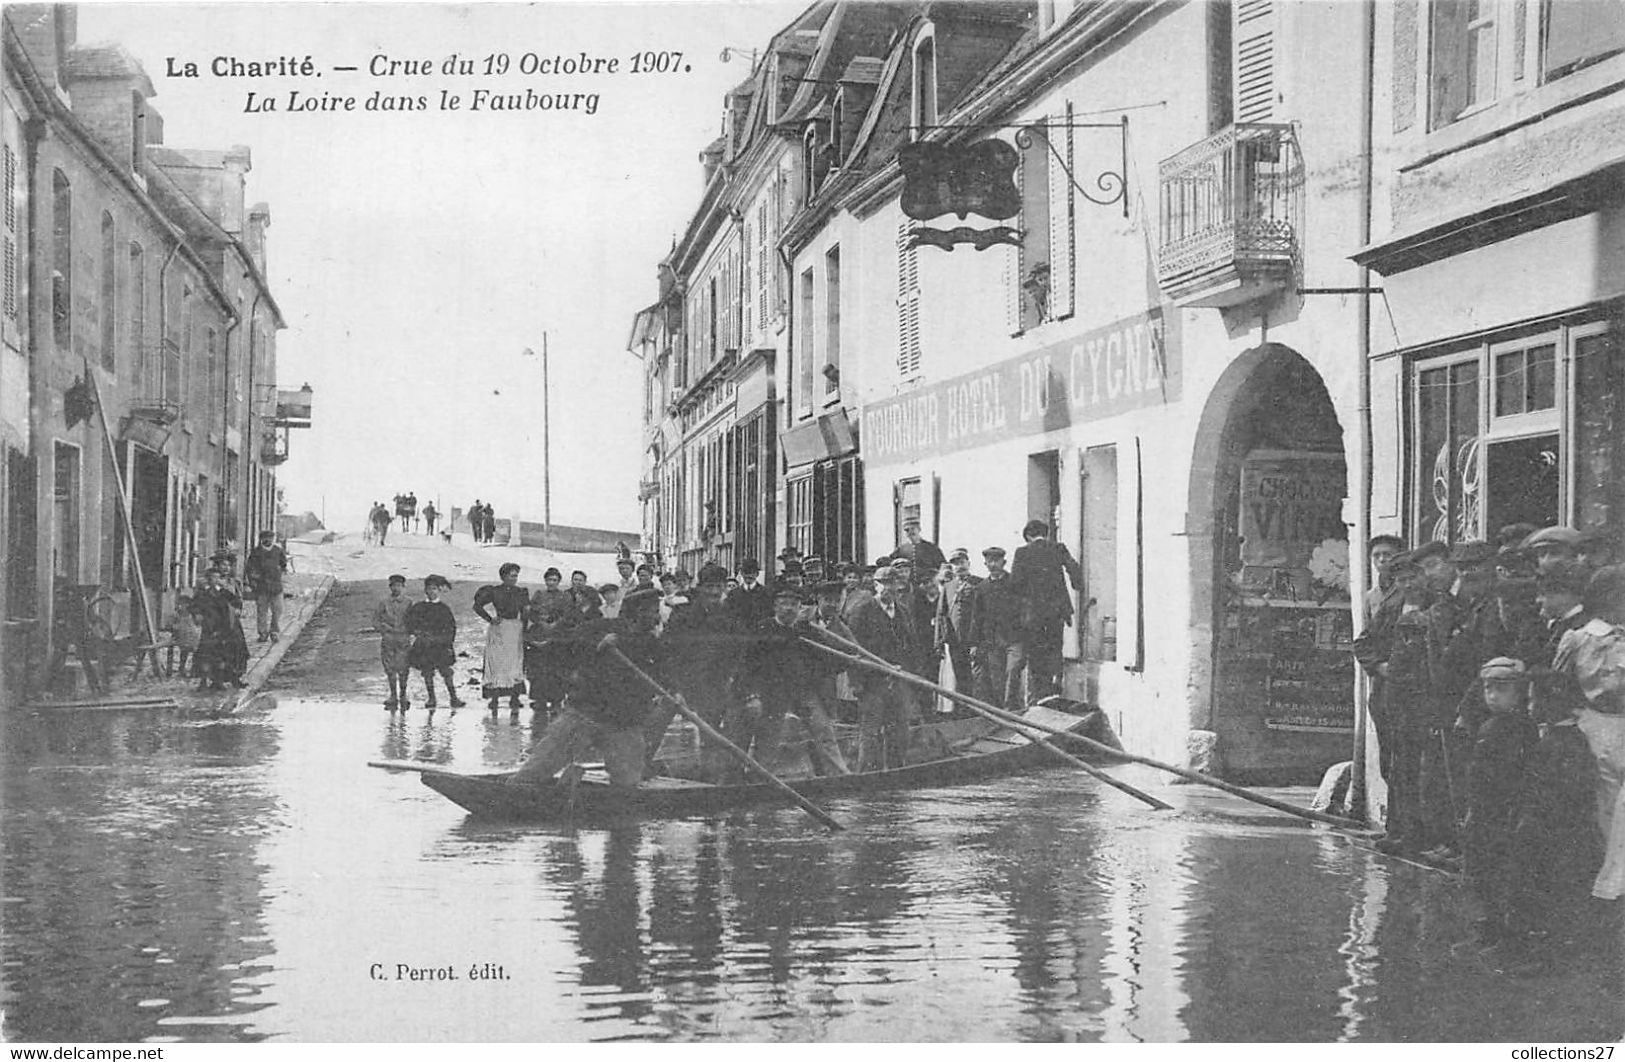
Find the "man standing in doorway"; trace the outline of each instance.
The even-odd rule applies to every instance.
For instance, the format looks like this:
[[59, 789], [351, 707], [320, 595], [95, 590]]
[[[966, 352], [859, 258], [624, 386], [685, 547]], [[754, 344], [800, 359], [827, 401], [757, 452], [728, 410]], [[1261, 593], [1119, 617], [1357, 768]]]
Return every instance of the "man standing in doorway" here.
[[245, 568], [246, 580], [255, 600], [258, 635], [258, 642], [275, 641], [279, 639], [283, 597], [283, 576], [289, 567], [285, 551], [275, 543], [274, 532], [265, 529], [259, 536], [259, 543], [249, 554]]
[[918, 579], [934, 578], [947, 561], [938, 545], [921, 538], [920, 520], [916, 517], [907, 517], [903, 522], [904, 542], [894, 551], [893, 558], [905, 558], [912, 562], [913, 572]]
[[[1063, 627], [1069, 624], [1074, 613], [1073, 594], [1082, 588], [1082, 569], [1065, 546], [1049, 540], [1049, 526], [1040, 520], [1030, 520], [1023, 529], [1024, 544], [1015, 551], [1011, 569], [1011, 588], [1022, 603], [1021, 661], [1027, 668], [1030, 701], [1035, 703], [1057, 692], [1061, 666], [1061, 637]], [[1010, 679], [1015, 679], [1019, 669], [1012, 660]]]

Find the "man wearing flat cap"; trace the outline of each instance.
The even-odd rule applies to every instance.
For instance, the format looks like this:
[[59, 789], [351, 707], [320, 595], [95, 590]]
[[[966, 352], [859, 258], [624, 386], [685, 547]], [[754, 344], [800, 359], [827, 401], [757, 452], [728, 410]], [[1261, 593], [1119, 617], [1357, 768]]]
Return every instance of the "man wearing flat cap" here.
[[934, 619], [934, 636], [939, 652], [946, 652], [952, 666], [954, 688], [959, 691], [974, 692], [971, 631], [971, 595], [982, 579], [970, 573], [969, 551], [962, 547], [954, 550], [948, 559], [952, 575], [941, 587]]
[[[914, 705], [909, 687], [894, 677], [861, 669], [852, 673], [857, 685], [860, 706], [859, 771], [870, 771], [904, 766]], [[921, 652], [911, 615], [901, 599], [907, 588], [900, 573], [889, 565], [875, 571], [876, 596], [859, 601], [848, 623], [858, 644], [900, 670], [916, 672]]]
[[947, 561], [937, 545], [921, 537], [920, 519], [913, 517], [904, 519], [902, 527], [904, 540], [893, 553], [892, 559], [905, 558], [911, 562], [915, 579], [932, 578]]
[[1001, 546], [990, 546], [982, 551], [987, 576], [972, 589], [969, 602], [966, 637], [973, 647], [972, 662], [980, 698], [1008, 709], [1019, 710], [1019, 670], [1014, 673], [1015, 683], [1010, 682], [1009, 658], [1020, 640], [1022, 601], [1015, 591], [1005, 568], [1006, 552]]
[[1567, 526], [1556, 525], [1540, 529], [1527, 536], [1522, 543], [1522, 549], [1534, 557], [1538, 575], [1544, 575], [1571, 570], [1578, 565], [1578, 548], [1583, 540], [1581, 533]]
[[1457, 843], [1455, 793], [1458, 771], [1451, 752], [1459, 750], [1463, 739], [1452, 730], [1464, 694], [1476, 676], [1477, 661], [1450, 648], [1461, 630], [1467, 611], [1451, 591], [1458, 589], [1459, 573], [1450, 560], [1450, 546], [1433, 540], [1390, 561], [1390, 569], [1404, 588], [1380, 609], [1372, 625], [1355, 642], [1354, 653], [1364, 668], [1381, 679], [1381, 708], [1372, 712], [1382, 747], [1382, 771], [1389, 788], [1388, 835], [1379, 846], [1391, 851], [1448, 855]]

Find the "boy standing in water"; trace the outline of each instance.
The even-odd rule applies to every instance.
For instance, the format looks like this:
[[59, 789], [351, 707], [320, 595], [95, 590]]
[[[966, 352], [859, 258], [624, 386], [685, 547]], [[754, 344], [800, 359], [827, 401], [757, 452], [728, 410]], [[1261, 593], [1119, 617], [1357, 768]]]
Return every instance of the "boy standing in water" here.
[[404, 594], [405, 576], [397, 574], [388, 577], [389, 595], [379, 603], [374, 612], [374, 625], [381, 637], [380, 653], [382, 665], [389, 683], [390, 692], [384, 706], [391, 712], [398, 707], [403, 711], [411, 708], [408, 697], [409, 655], [412, 645], [412, 639], [407, 626], [407, 613], [412, 603]]
[[420, 671], [427, 691], [425, 707], [432, 712], [437, 706], [434, 678], [437, 672], [445, 682], [451, 708], [461, 708], [465, 703], [456, 696], [453, 673], [456, 621], [450, 607], [440, 600], [442, 592], [450, 587], [449, 581], [440, 575], [428, 575], [423, 582], [426, 601], [413, 603], [406, 611], [405, 622], [413, 640], [409, 656], [410, 666]]

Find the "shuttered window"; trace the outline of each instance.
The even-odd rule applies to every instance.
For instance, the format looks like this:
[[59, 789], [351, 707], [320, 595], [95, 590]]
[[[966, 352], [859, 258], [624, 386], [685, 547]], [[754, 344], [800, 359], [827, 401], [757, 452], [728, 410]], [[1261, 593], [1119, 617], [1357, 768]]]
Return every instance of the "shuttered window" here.
[[919, 310], [920, 292], [918, 265], [918, 249], [909, 246], [912, 224], [905, 218], [899, 225], [897, 241], [898, 255], [898, 281], [897, 298], [899, 337], [897, 360], [899, 376], [906, 380], [918, 376], [921, 370], [920, 314]]
[[1063, 112], [1064, 120], [1059, 127], [1052, 125], [1050, 129], [1051, 146], [1054, 152], [1048, 159], [1049, 255], [1050, 274], [1048, 308], [1050, 319], [1058, 320], [1070, 317], [1074, 312], [1076, 205], [1073, 193], [1074, 153], [1073, 107], [1068, 101]]
[[15, 320], [18, 314], [19, 286], [17, 251], [17, 157], [10, 145], [4, 145], [4, 280], [3, 309], [6, 318]]
[[1234, 23], [1232, 36], [1234, 52], [1232, 67], [1234, 79], [1235, 121], [1239, 123], [1272, 121], [1275, 111], [1275, 90], [1274, 79], [1276, 15], [1275, 0], [1236, 0], [1232, 8]]
[[1007, 312], [1012, 334], [1017, 335], [1053, 317], [1052, 293], [1054, 286], [1052, 251], [1057, 235], [1052, 220], [1051, 200], [1055, 166], [1049, 139], [1057, 136], [1056, 151], [1065, 151], [1065, 140], [1059, 123], [1045, 120], [1020, 139], [1027, 143], [1020, 148], [1021, 158], [1014, 175], [1022, 207], [1014, 225], [1020, 233], [1020, 241], [1007, 260]]
[[758, 204], [757, 223], [758, 238], [757, 243], [757, 325], [759, 329], [766, 329], [768, 324], [769, 280], [769, 252], [771, 240], [768, 216], [768, 201], [765, 199]]

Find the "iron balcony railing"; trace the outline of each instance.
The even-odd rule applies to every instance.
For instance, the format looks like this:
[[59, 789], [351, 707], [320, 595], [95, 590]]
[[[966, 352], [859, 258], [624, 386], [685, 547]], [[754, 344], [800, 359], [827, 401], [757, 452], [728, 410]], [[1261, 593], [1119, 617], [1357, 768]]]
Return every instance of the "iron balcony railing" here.
[[143, 353], [139, 382], [132, 404], [133, 413], [162, 424], [172, 423], [180, 415], [182, 390], [180, 349], [173, 341], [165, 340], [146, 349]]
[[278, 435], [274, 430], [261, 437], [260, 464], [273, 466], [283, 464], [288, 458], [287, 439]]
[[1272, 275], [1290, 276], [1297, 264], [1303, 211], [1303, 167], [1292, 125], [1244, 122], [1230, 126], [1159, 164], [1161, 202], [1158, 283], [1171, 294], [1187, 294], [1213, 275], [1237, 275], [1246, 280]]

